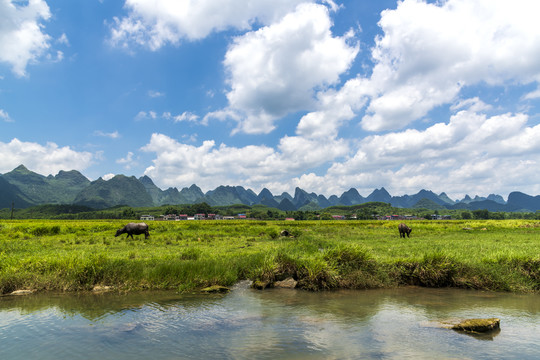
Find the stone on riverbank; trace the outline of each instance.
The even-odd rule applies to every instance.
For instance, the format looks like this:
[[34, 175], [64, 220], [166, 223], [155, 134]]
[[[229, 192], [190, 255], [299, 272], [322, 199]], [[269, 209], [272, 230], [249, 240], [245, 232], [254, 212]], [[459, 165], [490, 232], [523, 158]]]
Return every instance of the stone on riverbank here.
[[108, 292], [113, 290], [113, 287], [109, 286], [97, 285], [91, 290], [96, 293]]
[[33, 294], [32, 293], [35, 291], [31, 290], [18, 290], [11, 292], [9, 295], [17, 296]]
[[298, 282], [291, 277], [288, 278], [282, 281], [277, 281], [274, 283], [274, 287], [277, 288], [284, 288], [293, 289], [296, 287], [297, 283]]

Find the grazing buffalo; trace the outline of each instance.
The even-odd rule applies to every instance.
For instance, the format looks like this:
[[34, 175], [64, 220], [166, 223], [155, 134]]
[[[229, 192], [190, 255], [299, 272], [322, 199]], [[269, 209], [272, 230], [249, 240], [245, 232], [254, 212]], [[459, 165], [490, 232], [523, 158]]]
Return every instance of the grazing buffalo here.
[[149, 236], [148, 225], [145, 223], [129, 223], [126, 225], [121, 229], [117, 230], [115, 237], [116, 237], [122, 234], [127, 233], [128, 234], [126, 238], [130, 236], [131, 236], [133, 240], [133, 234], [137, 235], [144, 234], [145, 234], [145, 238], [146, 240]]
[[407, 224], [401, 223], [398, 226], [399, 233], [400, 235], [400, 239], [401, 237], [405, 238], [405, 234], [406, 234], [408, 238], [411, 232], [413, 230], [406, 225]]

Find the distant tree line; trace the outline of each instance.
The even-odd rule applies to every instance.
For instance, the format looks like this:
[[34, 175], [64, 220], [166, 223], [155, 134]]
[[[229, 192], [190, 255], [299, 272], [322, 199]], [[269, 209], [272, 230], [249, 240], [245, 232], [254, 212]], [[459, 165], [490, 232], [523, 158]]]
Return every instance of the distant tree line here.
[[[285, 211], [260, 205], [249, 206], [241, 204], [226, 206], [212, 206], [203, 202], [198, 204], [182, 205], [166, 205], [158, 207], [142, 208], [134, 208], [127, 206], [118, 206], [101, 210], [95, 210], [84, 206], [68, 205], [44, 205], [23, 209], [16, 209], [14, 213], [14, 219], [71, 219], [75, 220], [96, 219], [119, 219], [134, 220], [138, 219], [143, 215], [152, 215], [156, 217], [173, 214], [177, 215], [184, 214], [191, 216], [198, 214], [218, 214], [224, 216], [236, 216], [240, 214], [245, 214], [247, 218], [262, 220], [283, 220], [287, 218], [293, 218], [297, 220], [332, 220], [334, 215], [342, 215], [347, 220], [355, 218], [359, 220], [372, 220], [378, 216], [395, 215], [408, 215], [426, 219], [432, 219], [432, 215], [449, 215], [453, 219], [492, 219], [496, 220], [509, 219], [527, 219], [531, 220], [540, 219], [540, 211], [534, 212], [492, 212], [485, 209], [481, 210], [442, 210], [394, 208], [390, 204], [377, 202], [348, 206], [338, 206], [317, 210], [307, 210]], [[11, 214], [9, 209], [1, 209], [0, 218], [9, 219]]]

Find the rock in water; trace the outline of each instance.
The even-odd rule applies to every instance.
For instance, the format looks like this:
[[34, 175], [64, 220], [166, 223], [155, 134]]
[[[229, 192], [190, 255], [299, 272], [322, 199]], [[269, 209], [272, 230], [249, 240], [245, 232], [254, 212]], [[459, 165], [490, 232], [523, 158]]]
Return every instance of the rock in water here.
[[227, 287], [222, 286], [218, 285], [214, 285], [203, 289], [201, 289], [201, 292], [206, 293], [225, 293], [230, 291], [231, 290]]
[[467, 319], [463, 320], [456, 324], [452, 326], [452, 330], [471, 332], [480, 333], [484, 333], [500, 329], [500, 319], [496, 318], [490, 318], [488, 319]]

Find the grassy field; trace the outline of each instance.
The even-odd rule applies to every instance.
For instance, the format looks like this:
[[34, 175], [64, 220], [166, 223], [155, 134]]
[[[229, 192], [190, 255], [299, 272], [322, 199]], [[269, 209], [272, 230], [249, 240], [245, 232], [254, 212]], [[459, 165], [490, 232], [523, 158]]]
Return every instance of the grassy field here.
[[[240, 280], [251, 279], [259, 287], [271, 286], [276, 281], [291, 277], [298, 281], [297, 287], [314, 291], [341, 288], [359, 289], [411, 285], [433, 287], [456, 287], [499, 291], [536, 292], [540, 291], [540, 222], [523, 220], [415, 221], [407, 222], [413, 229], [410, 238], [399, 238], [396, 221], [209, 221], [149, 222], [151, 237], [145, 241], [143, 234], [132, 239], [125, 235], [115, 238], [113, 233], [127, 222], [112, 220], [69, 221], [51, 220], [14, 220], [0, 222], [0, 295], [21, 289], [60, 291], [86, 291], [98, 286], [110, 286], [120, 291], [147, 289], [171, 289], [189, 291], [212, 285], [229, 286]], [[292, 236], [280, 236], [281, 230], [287, 230]]]

